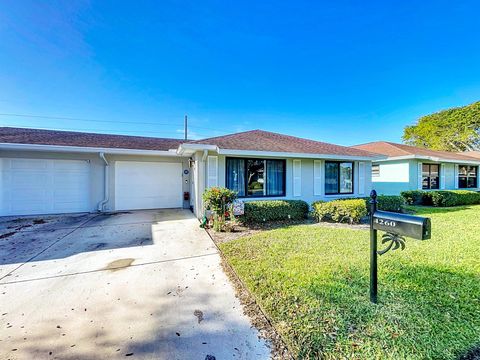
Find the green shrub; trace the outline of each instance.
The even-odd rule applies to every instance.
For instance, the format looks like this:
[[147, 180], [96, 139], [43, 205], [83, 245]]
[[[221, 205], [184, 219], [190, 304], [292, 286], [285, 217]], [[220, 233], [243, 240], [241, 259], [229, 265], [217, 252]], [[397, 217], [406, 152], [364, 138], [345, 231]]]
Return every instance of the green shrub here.
[[226, 223], [226, 218], [231, 216], [231, 208], [233, 207], [233, 203], [237, 196], [237, 193], [233, 191], [226, 188], [220, 187], [212, 187], [205, 190], [202, 197], [203, 197], [204, 205], [206, 210], [211, 210], [213, 213], [213, 231], [224, 231]]
[[417, 190], [412, 190], [410, 191], [405, 191], [401, 192], [401, 196], [405, 199], [406, 204], [411, 205], [419, 205], [423, 204], [423, 198], [426, 192], [425, 191]]
[[365, 199], [343, 199], [339, 200], [335, 200], [326, 202], [320, 201], [312, 203], [314, 217], [319, 221], [323, 221], [327, 220], [337, 222], [359, 223], [361, 219], [367, 215], [366, 203]]
[[467, 205], [480, 204], [480, 193], [472, 191], [464, 190], [454, 190], [450, 191], [432, 191], [428, 192], [428, 195], [431, 200], [431, 204], [436, 207], [447, 207], [454, 206]]
[[427, 206], [433, 206], [432, 191], [424, 191], [422, 195], [422, 199], [420, 205]]
[[212, 210], [216, 215], [220, 216], [224, 216], [224, 214], [233, 203], [237, 196], [237, 193], [229, 189], [221, 187], [210, 187], [204, 191], [203, 196], [204, 205], [206, 210]]
[[308, 216], [309, 206], [305, 201], [297, 200], [261, 200], [257, 201], [245, 202], [243, 221], [250, 223], [259, 223], [272, 221], [289, 220], [299, 220], [304, 219]]
[[[402, 196], [392, 195], [379, 195], [377, 198], [377, 208], [380, 210], [394, 212], [402, 212], [405, 205], [405, 200]], [[367, 201], [367, 205], [368, 207], [368, 203]]]
[[480, 204], [480, 193], [474, 191], [464, 190], [438, 190], [428, 191], [415, 190], [411, 191], [405, 191], [401, 193], [407, 204], [430, 206], [441, 207], [445, 207], [467, 205]]

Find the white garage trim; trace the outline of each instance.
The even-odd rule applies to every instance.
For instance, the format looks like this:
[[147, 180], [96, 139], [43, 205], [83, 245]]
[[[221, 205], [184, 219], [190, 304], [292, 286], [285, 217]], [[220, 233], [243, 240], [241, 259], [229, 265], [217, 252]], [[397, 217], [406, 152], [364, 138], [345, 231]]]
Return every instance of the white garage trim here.
[[90, 211], [90, 164], [88, 160], [29, 159], [22, 158], [2, 158], [1, 164], [0, 214], [1, 216], [13, 215], [50, 214], [60, 213], [83, 212]]
[[152, 162], [130, 161], [115, 161], [115, 210], [122, 210], [146, 209], [167, 208], [179, 208], [183, 206], [182, 187], [182, 164], [178, 162]]

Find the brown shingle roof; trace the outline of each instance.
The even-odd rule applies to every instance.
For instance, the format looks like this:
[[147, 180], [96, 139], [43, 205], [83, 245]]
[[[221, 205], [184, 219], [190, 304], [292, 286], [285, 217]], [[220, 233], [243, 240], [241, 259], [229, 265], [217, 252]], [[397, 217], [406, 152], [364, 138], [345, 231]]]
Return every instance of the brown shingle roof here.
[[177, 148], [183, 141], [179, 139], [161, 138], [133, 136], [104, 134], [65, 131], [33, 129], [4, 127], [0, 127], [0, 143], [33, 144], [86, 147], [127, 149], [150, 150], [164, 151]]
[[472, 157], [479, 159], [480, 159], [480, 151], [468, 151], [459, 153], [460, 154]]
[[392, 157], [407, 156], [411, 155], [440, 158], [440, 159], [464, 161], [478, 161], [478, 159], [462, 154], [451, 152], [433, 150], [395, 143], [379, 141], [380, 142], [374, 142], [353, 146], [355, 148], [372, 152]]
[[370, 152], [350, 147], [341, 146], [307, 139], [260, 130], [253, 130], [222, 136], [204, 139], [192, 143], [215, 145], [222, 149], [237, 150], [263, 151], [296, 153], [319, 154], [347, 156], [375, 157], [379, 155]]

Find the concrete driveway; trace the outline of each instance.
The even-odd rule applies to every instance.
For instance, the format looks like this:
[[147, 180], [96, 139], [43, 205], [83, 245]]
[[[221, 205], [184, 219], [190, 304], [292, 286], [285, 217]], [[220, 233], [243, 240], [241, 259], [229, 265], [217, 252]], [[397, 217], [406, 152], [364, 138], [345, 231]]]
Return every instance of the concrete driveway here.
[[0, 359], [107, 359], [118, 358], [157, 359], [214, 359], [207, 355], [220, 359], [269, 359], [270, 351], [264, 340], [259, 339], [257, 330], [252, 327], [220, 265], [220, 257], [213, 243], [190, 212], [185, 210], [159, 210], [104, 214], [39, 217], [26, 219], [0, 220]]

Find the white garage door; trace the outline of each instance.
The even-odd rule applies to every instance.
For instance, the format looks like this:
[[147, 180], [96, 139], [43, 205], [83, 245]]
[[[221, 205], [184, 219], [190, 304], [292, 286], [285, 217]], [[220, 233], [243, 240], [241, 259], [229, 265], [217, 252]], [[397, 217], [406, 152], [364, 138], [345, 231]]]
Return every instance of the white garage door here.
[[182, 194], [182, 163], [154, 162], [116, 161], [115, 166], [115, 210], [151, 209], [160, 208], [175, 208], [182, 207], [183, 203]]
[[89, 175], [90, 163], [84, 160], [21, 159], [5, 159], [1, 160], [0, 193], [0, 215], [20, 215], [83, 212], [90, 210], [89, 201]]

